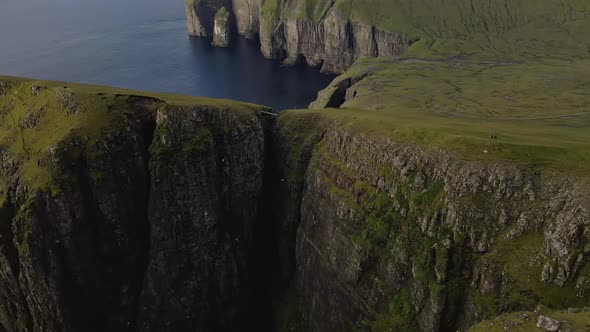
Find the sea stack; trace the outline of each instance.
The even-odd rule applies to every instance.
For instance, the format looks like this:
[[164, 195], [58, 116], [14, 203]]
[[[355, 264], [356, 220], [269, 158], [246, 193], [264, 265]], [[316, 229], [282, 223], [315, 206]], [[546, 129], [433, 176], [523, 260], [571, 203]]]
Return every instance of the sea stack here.
[[217, 12], [215, 16], [214, 22], [213, 45], [217, 47], [225, 47], [229, 46], [230, 38], [230, 34], [229, 13], [225, 7], [221, 7]]

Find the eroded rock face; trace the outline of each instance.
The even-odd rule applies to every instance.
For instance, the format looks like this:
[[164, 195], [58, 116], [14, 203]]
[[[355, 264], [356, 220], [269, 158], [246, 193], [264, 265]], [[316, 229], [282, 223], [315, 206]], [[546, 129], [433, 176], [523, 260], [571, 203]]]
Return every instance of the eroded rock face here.
[[[375, 57], [395, 57], [402, 54], [414, 41], [395, 32], [383, 31], [377, 27], [360, 22], [351, 21], [335, 8], [330, 8], [320, 20], [316, 21], [305, 18], [296, 18], [300, 16], [290, 12], [294, 5], [288, 3], [278, 2], [275, 12], [261, 14], [261, 8], [264, 4], [264, 0], [234, 0], [228, 8], [235, 18], [238, 33], [248, 38], [252, 38], [258, 35], [261, 43], [261, 52], [265, 57], [273, 59], [282, 59], [287, 65], [302, 62], [314, 67], [321, 67], [322, 72], [331, 73], [342, 73], [352, 65], [356, 59], [362, 56]], [[187, 15], [189, 33], [196, 35], [204, 35], [193, 32], [206, 21], [213, 22], [214, 18], [207, 9], [200, 10], [200, 6], [187, 6]], [[218, 7], [224, 1], [218, 0]]]
[[187, 27], [189, 35], [202, 37], [213, 36], [215, 14], [223, 7], [231, 9], [231, 0], [185, 0], [185, 4], [187, 21]]
[[263, 0], [232, 0], [232, 6], [236, 21], [237, 28], [237, 32], [241, 35], [247, 38], [252, 39], [258, 35], [260, 27], [260, 8]]
[[2, 185], [2, 192], [8, 195], [1, 208], [0, 219], [2, 234], [0, 241], [0, 323], [9, 331], [75, 331], [134, 330], [137, 300], [147, 259], [148, 239], [147, 206], [149, 190], [148, 153], [153, 118], [147, 112], [140, 116], [130, 115], [122, 125], [126, 129], [112, 132], [87, 148], [83, 137], [74, 136], [64, 141], [50, 152], [49, 159], [41, 162], [50, 163], [69, 181], [58, 185], [63, 189], [51, 191], [32, 191], [13, 173], [19, 157], [6, 153], [1, 160], [2, 178], [6, 180]]
[[266, 24], [274, 28], [266, 30], [273, 35], [262, 39], [261, 31], [261, 40], [263, 55], [273, 58], [281, 57], [282, 52], [278, 51], [270, 52], [264, 50], [282, 49], [285, 55], [285, 62], [290, 64], [302, 61], [313, 67], [321, 67], [322, 72], [331, 73], [342, 73], [351, 66], [360, 56], [393, 58], [401, 54], [414, 42], [394, 32], [387, 32], [361, 22], [351, 22], [334, 8], [318, 23], [305, 19], [288, 18], [285, 22], [267, 22]]

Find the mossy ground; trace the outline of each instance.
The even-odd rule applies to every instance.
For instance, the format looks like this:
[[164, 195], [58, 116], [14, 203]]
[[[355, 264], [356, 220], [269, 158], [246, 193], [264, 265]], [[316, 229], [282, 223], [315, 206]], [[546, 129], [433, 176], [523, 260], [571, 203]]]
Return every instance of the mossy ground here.
[[560, 321], [560, 331], [590, 331], [590, 311], [573, 312], [569, 312], [565, 310], [555, 311], [543, 309], [537, 313], [531, 312], [519, 312], [504, 314], [492, 320], [484, 321], [470, 329], [471, 332], [490, 332], [511, 331], [518, 332], [541, 331], [536, 325], [537, 321], [539, 315], [544, 315], [556, 320]]
[[[562, 308], [582, 306], [587, 306], [589, 302], [587, 298], [578, 295], [575, 287], [571, 283], [562, 287], [548, 283], [543, 283], [540, 278], [545, 261], [543, 252], [538, 249], [543, 247], [544, 236], [540, 233], [529, 233], [515, 239], [507, 239], [503, 237], [499, 237], [491, 252], [484, 257], [504, 268], [508, 275], [514, 282], [511, 289], [503, 297], [509, 308], [512, 303], [516, 308], [533, 307], [537, 304], [542, 304], [551, 308]], [[578, 275], [584, 275], [584, 271]]]

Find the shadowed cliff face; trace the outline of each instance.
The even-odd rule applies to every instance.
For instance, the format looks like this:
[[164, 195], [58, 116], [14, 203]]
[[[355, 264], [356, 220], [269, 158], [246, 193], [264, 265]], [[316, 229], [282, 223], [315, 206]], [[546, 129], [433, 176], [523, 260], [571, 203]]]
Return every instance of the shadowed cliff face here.
[[156, 132], [152, 146], [150, 166], [152, 187], [150, 192], [151, 256], [140, 304], [139, 328], [144, 331], [235, 330], [249, 321], [246, 312], [249, 299], [248, 250], [252, 243], [254, 223], [258, 215], [257, 205], [261, 195], [264, 149], [264, 133], [260, 122], [255, 118], [244, 121], [231, 112], [224, 114], [197, 108], [177, 109], [173, 108], [158, 112]]
[[[251, 256], [268, 257], [254, 243], [263, 178], [265, 133], [255, 109], [238, 111], [227, 105], [176, 106], [155, 98], [79, 92], [69, 88], [40, 86], [11, 81], [10, 89], [4, 83], [0, 117], [20, 119], [2, 128], [3, 133], [13, 133], [19, 142], [3, 137], [0, 152], [0, 300], [0, 326], [9, 331], [137, 331], [235, 330], [240, 326], [257, 326], [254, 307], [264, 313], [265, 290], [257, 291], [258, 278], [249, 267], [257, 263]], [[61, 123], [72, 127], [64, 137], [41, 136], [49, 116], [62, 116]], [[75, 123], [79, 119], [85, 122], [87, 116], [95, 118], [88, 129]], [[28, 110], [19, 114], [21, 100]], [[41, 143], [48, 147], [36, 150]]]
[[1, 123], [0, 159], [0, 331], [217, 331], [256, 330], [364, 331], [373, 330], [464, 331], [477, 322], [505, 312], [534, 309], [539, 304], [556, 309], [589, 306], [590, 219], [585, 183], [556, 173], [541, 174], [506, 163], [489, 163], [461, 158], [449, 152], [365, 134], [311, 113], [288, 112], [276, 119], [263, 113], [263, 107], [206, 99], [166, 101], [170, 96], [151, 98], [80, 86], [66, 89], [61, 85], [15, 80], [1, 83], [0, 117], [9, 121]]
[[10, 269], [3, 269], [1, 285], [8, 309], [3, 316], [3, 324], [10, 330], [94, 330], [102, 328], [132, 327], [136, 310], [136, 298], [140, 290], [147, 257], [148, 240], [147, 205], [149, 191], [148, 158], [147, 149], [150, 143], [153, 120], [147, 111], [122, 117], [123, 130], [115, 130], [91, 143], [84, 137], [73, 134], [52, 147], [37, 163], [51, 166], [60, 177], [51, 191], [32, 189], [21, 177], [18, 169], [19, 159], [8, 150], [3, 150], [2, 166], [3, 192], [6, 198], [2, 222], [10, 240], [3, 244], [7, 254], [2, 258], [11, 260]]

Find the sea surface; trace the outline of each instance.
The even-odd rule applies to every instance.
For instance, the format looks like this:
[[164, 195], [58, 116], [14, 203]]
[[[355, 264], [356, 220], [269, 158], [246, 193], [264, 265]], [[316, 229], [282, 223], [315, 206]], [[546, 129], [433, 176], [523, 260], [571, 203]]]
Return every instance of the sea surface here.
[[318, 91], [327, 86], [334, 76], [321, 74], [318, 70], [304, 66], [286, 67], [275, 61], [264, 59], [259, 51], [258, 42], [234, 38], [234, 45], [227, 49], [213, 48], [207, 38], [188, 37], [186, 27], [183, 0], [0, 0], [0, 75], [10, 75], [42, 79], [114, 86], [125, 88], [232, 99], [262, 104], [272, 107], [276, 111], [285, 109], [306, 107], [316, 96]]

